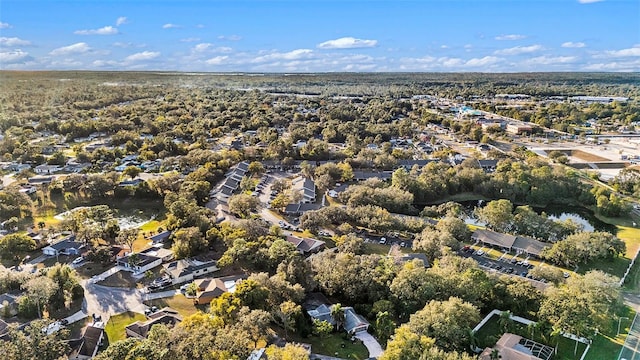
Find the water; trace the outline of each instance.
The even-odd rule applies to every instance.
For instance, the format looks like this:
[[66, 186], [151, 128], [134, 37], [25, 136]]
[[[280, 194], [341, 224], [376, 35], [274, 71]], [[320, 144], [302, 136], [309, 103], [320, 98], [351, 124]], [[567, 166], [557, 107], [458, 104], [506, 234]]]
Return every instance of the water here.
[[[543, 212], [547, 214], [548, 218], [555, 220], [563, 221], [567, 219], [570, 219], [584, 227], [584, 231], [592, 232], [593, 231], [603, 231], [615, 233], [617, 229], [614, 225], [608, 224], [601, 221], [589, 210], [581, 207], [569, 206], [559, 206], [555, 205], [544, 208], [540, 208], [532, 207], [539, 215]], [[471, 201], [459, 202], [463, 206], [463, 210], [466, 216], [464, 219], [466, 223], [470, 225], [485, 226], [486, 224], [476, 219], [473, 213], [474, 209], [486, 205], [487, 202], [481, 201]]]

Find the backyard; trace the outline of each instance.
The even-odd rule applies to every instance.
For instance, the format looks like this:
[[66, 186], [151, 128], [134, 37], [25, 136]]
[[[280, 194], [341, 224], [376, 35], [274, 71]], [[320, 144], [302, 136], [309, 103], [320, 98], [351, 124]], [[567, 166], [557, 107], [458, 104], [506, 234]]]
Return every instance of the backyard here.
[[[618, 321], [612, 322], [610, 327], [604, 329], [594, 338], [593, 342], [585, 358], [594, 360], [611, 358], [611, 354], [617, 354], [620, 350], [634, 314], [633, 310], [629, 308], [625, 308], [625, 314], [621, 318], [620, 334], [617, 334]], [[480, 348], [493, 347], [505, 331], [501, 328], [498, 316], [494, 315], [476, 334], [477, 343]], [[555, 360], [575, 360], [580, 359], [583, 353], [586, 348], [586, 344], [578, 343], [577, 351], [574, 356], [574, 351], [576, 347], [576, 342], [562, 336], [558, 338], [558, 344], [557, 354], [552, 358]], [[547, 335], [539, 333], [523, 324], [516, 322], [511, 322], [507, 327], [507, 331], [546, 345], [552, 347], [556, 346], [556, 340]]]
[[131, 312], [127, 312], [117, 315], [111, 316], [105, 327], [105, 331], [110, 344], [111, 344], [119, 340], [125, 339], [125, 327], [130, 324], [137, 321], [144, 321], [147, 319], [143, 314]]
[[176, 295], [176, 296], [148, 301], [145, 302], [145, 305], [150, 306], [156, 306], [159, 310], [165, 307], [169, 307], [177, 311], [181, 316], [185, 317], [196, 313], [199, 311], [207, 312], [209, 305], [194, 305], [193, 300], [186, 297], [182, 295]]
[[310, 344], [312, 353], [330, 356], [345, 359], [352, 359], [363, 360], [368, 358], [368, 351], [359, 339], [353, 342], [349, 339], [345, 339], [345, 333], [334, 333], [327, 337], [320, 337], [312, 335], [306, 338], [299, 337], [297, 334], [289, 334], [289, 340], [296, 342]]

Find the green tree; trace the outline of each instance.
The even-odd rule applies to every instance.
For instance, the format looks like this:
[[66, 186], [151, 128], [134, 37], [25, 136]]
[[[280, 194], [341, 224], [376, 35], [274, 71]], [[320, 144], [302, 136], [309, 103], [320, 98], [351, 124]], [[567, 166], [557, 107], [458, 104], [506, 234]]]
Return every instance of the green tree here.
[[248, 216], [251, 212], [255, 211], [260, 203], [259, 199], [250, 195], [244, 194], [240, 194], [231, 196], [228, 202], [229, 210], [233, 213], [243, 218]]
[[141, 170], [139, 167], [135, 166], [128, 166], [123, 170], [122, 174], [123, 176], [127, 176], [133, 179], [138, 176], [141, 172]]
[[22, 286], [29, 298], [35, 302], [37, 308], [38, 318], [42, 318], [42, 310], [49, 302], [50, 298], [54, 295], [58, 288], [56, 282], [45, 276], [39, 276], [29, 280]]
[[16, 260], [22, 258], [27, 252], [35, 250], [36, 244], [34, 240], [30, 237], [25, 234], [19, 233], [12, 233], [0, 238], [0, 252], [4, 258], [12, 258]]
[[10, 328], [6, 339], [0, 342], [0, 352], [3, 358], [9, 360], [30, 360], [34, 359], [55, 360], [65, 358], [65, 355], [69, 353], [70, 348], [66, 340], [69, 334], [68, 330], [64, 329], [54, 332], [48, 332], [47, 327], [52, 322], [47, 320], [37, 320], [30, 323], [23, 329]]
[[476, 215], [478, 219], [485, 222], [494, 230], [500, 232], [507, 232], [511, 229], [513, 220], [513, 206], [510, 200], [503, 199], [490, 201], [485, 207], [476, 209]]
[[302, 310], [300, 306], [291, 301], [285, 301], [276, 308], [274, 312], [274, 317], [283, 328], [285, 331], [285, 339], [289, 338], [288, 337], [288, 333], [291, 329], [293, 332], [296, 321], [296, 318], [301, 315]]
[[596, 329], [602, 329], [608, 326], [615, 310], [620, 303], [620, 292], [619, 279], [599, 271], [590, 271], [583, 276], [577, 275], [567, 279], [566, 283], [557, 287], [551, 287], [547, 292], [547, 297], [542, 302], [539, 312], [539, 317], [549, 323], [554, 327], [566, 332], [582, 337], [592, 338], [596, 333]]
[[374, 328], [375, 334], [379, 341], [384, 344], [388, 341], [393, 333], [395, 328], [395, 324], [391, 316], [388, 312], [380, 312], [376, 314], [376, 319]]
[[313, 333], [321, 338], [328, 337], [334, 330], [334, 326], [330, 323], [324, 320], [312, 319], [313, 321]]
[[208, 243], [197, 227], [188, 227], [177, 230], [173, 235], [173, 241], [172, 250], [176, 258], [180, 259], [194, 256], [206, 250]]
[[284, 347], [279, 347], [275, 345], [271, 345], [265, 350], [269, 360], [309, 360], [309, 355], [306, 349], [299, 345], [291, 343], [287, 343]]

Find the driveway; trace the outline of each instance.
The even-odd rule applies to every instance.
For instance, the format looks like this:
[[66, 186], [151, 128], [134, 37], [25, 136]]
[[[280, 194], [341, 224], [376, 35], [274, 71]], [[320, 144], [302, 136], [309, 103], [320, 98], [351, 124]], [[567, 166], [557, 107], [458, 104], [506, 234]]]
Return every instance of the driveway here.
[[361, 340], [369, 352], [369, 358], [376, 358], [380, 357], [383, 353], [382, 347], [378, 342], [372, 335], [367, 332], [361, 331], [363, 332], [355, 333], [355, 337]]
[[110, 287], [99, 285], [85, 280], [80, 282], [85, 290], [85, 300], [83, 304], [82, 310], [86, 313], [90, 315], [94, 314], [102, 316], [103, 319], [106, 319], [113, 315], [129, 311], [144, 313], [146, 307], [143, 303], [143, 295], [141, 291], [137, 289]]

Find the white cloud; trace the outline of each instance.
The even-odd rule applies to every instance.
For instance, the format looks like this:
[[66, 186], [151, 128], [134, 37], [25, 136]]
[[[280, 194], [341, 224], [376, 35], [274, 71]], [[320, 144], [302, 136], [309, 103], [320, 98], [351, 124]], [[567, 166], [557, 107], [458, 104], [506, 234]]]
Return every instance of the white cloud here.
[[221, 35], [217, 37], [220, 40], [235, 41], [239, 41], [243, 38], [241, 36], [237, 35]]
[[150, 60], [158, 57], [162, 54], [160, 52], [156, 52], [144, 51], [145, 52], [141, 52], [130, 55], [125, 58], [126, 61], [141, 61]]
[[167, 23], [162, 26], [163, 29], [170, 29], [179, 28], [182, 26], [170, 23]]
[[531, 45], [529, 46], [518, 46], [510, 48], [498, 50], [494, 52], [494, 54], [499, 55], [517, 55], [535, 52], [538, 51], [543, 50], [543, 47], [540, 45]]
[[640, 45], [634, 45], [633, 47], [625, 49], [607, 51], [604, 53], [610, 57], [635, 57], [640, 56]]
[[120, 26], [121, 25], [129, 23], [127, 17], [121, 16], [122, 17], [118, 17], [118, 19], [116, 21], [116, 26]]
[[92, 49], [84, 42], [79, 43], [73, 44], [68, 46], [62, 47], [52, 50], [49, 54], [53, 56], [63, 56], [73, 54], [86, 53]]
[[112, 46], [122, 48], [142, 48], [146, 47], [146, 44], [136, 44], [132, 42], [116, 42], [112, 44]]
[[561, 44], [561, 47], [566, 48], [582, 48], [586, 47], [586, 44], [582, 42], [565, 42]]
[[275, 52], [265, 55], [259, 56], [251, 61], [255, 63], [272, 61], [281, 60], [296, 60], [305, 58], [309, 58], [313, 53], [313, 50], [307, 49], [298, 49], [285, 53]]
[[506, 34], [504, 35], [500, 35], [495, 37], [495, 40], [504, 41], [512, 41], [524, 39], [527, 37], [525, 35], [517, 34]]
[[637, 59], [629, 61], [612, 62], [604, 63], [594, 63], [585, 65], [581, 70], [586, 71], [604, 71], [627, 72], [636, 72], [640, 71], [640, 59]]
[[587, 4], [599, 2], [603, 1], [605, 0], [578, 0], [579, 3], [583, 4]]
[[191, 38], [185, 38], [179, 40], [182, 42], [195, 42], [200, 41], [200, 38], [194, 37], [189, 37]]
[[206, 51], [212, 47], [214, 45], [210, 43], [201, 43], [194, 46], [192, 50], [195, 52], [202, 52]]
[[504, 60], [503, 59], [498, 57], [492, 56], [486, 56], [482, 58], [473, 58], [467, 61], [466, 60], [465, 66], [472, 67], [489, 66], [500, 62]]
[[441, 45], [440, 48], [443, 49], [447, 49], [450, 47], [447, 45]]
[[217, 56], [215, 57], [214, 57], [205, 61], [206, 64], [211, 65], [219, 65], [225, 62], [229, 57], [227, 56]]
[[321, 43], [317, 45], [318, 48], [323, 49], [345, 49], [364, 48], [375, 47], [379, 41], [375, 40], [371, 40], [359, 39], [351, 37], [344, 37], [339, 39], [329, 40]]
[[12, 25], [8, 24], [10, 23], [1, 22], [0, 20], [0, 29], [12, 28]]
[[21, 50], [15, 50], [11, 51], [5, 52], [0, 52], [0, 63], [10, 64], [13, 63], [17, 63], [22, 62], [30, 58], [29, 54], [28, 53]]
[[536, 65], [557, 65], [570, 63], [575, 62], [578, 58], [574, 56], [548, 56], [544, 55], [525, 60], [522, 64], [531, 66]]
[[25, 40], [15, 37], [0, 37], [0, 46], [3, 47], [7, 47], [26, 46], [30, 46], [31, 42], [27, 40]]
[[81, 35], [114, 35], [119, 33], [118, 29], [112, 26], [106, 26], [98, 29], [82, 30], [78, 30], [74, 32], [74, 34]]

